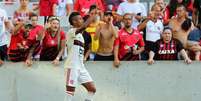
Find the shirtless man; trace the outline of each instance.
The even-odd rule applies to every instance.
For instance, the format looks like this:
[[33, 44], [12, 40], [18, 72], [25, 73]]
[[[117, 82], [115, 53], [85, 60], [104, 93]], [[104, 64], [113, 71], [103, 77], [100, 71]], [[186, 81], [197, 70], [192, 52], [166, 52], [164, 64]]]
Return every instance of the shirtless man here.
[[18, 9], [16, 10], [15, 10], [14, 14], [14, 18], [15, 22], [20, 20], [27, 21], [29, 20], [29, 16], [30, 16], [34, 13], [29, 9], [28, 4], [29, 6], [29, 0], [18, 0], [20, 1], [20, 5]]
[[110, 61], [114, 60], [113, 50], [113, 46], [115, 38], [117, 38], [117, 31], [118, 29], [113, 26], [113, 21], [112, 12], [105, 12], [104, 15], [103, 19], [104, 23], [102, 23], [98, 26], [97, 27], [96, 34], [94, 38], [96, 40], [100, 39], [99, 40], [99, 47], [95, 56], [94, 60], [97, 61]]
[[177, 16], [171, 19], [169, 23], [169, 26], [172, 28], [173, 32], [173, 38], [178, 39], [183, 45], [186, 50], [187, 46], [187, 38], [189, 33], [193, 27], [192, 20], [191, 22], [188, 18], [187, 20], [187, 12], [185, 6], [181, 5], [179, 5], [179, 7], [178, 5], [176, 9], [177, 15]]

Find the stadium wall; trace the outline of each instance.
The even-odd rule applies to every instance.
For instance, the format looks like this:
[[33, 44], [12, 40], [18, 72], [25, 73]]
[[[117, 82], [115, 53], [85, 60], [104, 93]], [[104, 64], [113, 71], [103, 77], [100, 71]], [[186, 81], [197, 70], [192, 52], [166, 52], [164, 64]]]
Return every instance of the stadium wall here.
[[[97, 88], [97, 92], [94, 97], [94, 101], [200, 101], [201, 97], [201, 63], [195, 62], [193, 64], [189, 65], [184, 64], [183, 61], [175, 61], [157, 62], [153, 65], [149, 66], [143, 61], [138, 62], [122, 62], [121, 66], [117, 69], [112, 66], [112, 62], [90, 62], [86, 63], [86, 66], [93, 79], [95, 82]], [[50, 62], [37, 62], [30, 68], [25, 66], [24, 63], [14, 63], [6, 62], [4, 65], [0, 66], [0, 101], [63, 101], [64, 95], [65, 85], [63, 64], [55, 68]], [[86, 94], [86, 90], [81, 86], [77, 87], [74, 101], [84, 101]]]

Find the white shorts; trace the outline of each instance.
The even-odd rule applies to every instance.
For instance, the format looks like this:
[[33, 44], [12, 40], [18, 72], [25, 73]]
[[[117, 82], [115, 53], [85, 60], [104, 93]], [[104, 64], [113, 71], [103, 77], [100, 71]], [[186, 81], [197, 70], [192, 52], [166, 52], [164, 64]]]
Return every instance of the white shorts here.
[[67, 73], [66, 82], [67, 86], [75, 87], [79, 84], [87, 83], [88, 82], [92, 82], [93, 81], [87, 70], [85, 68], [81, 69], [73, 68], [67, 68]]

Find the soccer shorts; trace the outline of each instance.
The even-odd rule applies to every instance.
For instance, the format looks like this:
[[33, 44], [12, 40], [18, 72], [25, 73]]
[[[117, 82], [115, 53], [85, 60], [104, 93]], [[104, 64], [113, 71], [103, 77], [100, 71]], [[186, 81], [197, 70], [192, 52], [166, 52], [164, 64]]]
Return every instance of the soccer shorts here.
[[67, 75], [66, 80], [67, 78], [66, 82], [67, 86], [75, 87], [79, 84], [83, 84], [88, 82], [92, 82], [93, 81], [90, 75], [86, 69], [84, 68], [80, 69], [74, 68], [67, 68]]

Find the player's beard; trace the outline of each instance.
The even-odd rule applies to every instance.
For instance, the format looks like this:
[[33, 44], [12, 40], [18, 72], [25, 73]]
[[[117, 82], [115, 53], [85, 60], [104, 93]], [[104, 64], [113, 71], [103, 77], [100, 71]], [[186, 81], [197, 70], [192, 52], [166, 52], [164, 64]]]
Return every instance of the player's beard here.
[[126, 30], [127, 29], [130, 28], [130, 25], [125, 25]]

